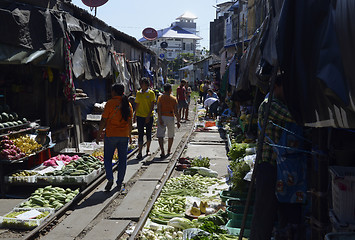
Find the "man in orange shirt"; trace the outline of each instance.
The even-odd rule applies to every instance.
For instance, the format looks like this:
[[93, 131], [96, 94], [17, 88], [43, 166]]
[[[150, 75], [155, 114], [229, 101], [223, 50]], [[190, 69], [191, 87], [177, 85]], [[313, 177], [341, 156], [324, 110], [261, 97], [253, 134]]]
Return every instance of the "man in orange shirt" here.
[[[171, 95], [172, 89], [171, 84], [164, 84], [164, 95], [159, 96], [157, 104], [158, 122], [157, 135], [161, 151], [161, 159], [171, 154], [171, 148], [173, 143], [175, 127], [174, 120], [174, 114], [177, 119], [177, 127], [180, 128], [180, 116], [177, 109], [177, 101], [175, 97]], [[168, 129], [168, 148], [167, 155], [165, 155], [164, 146], [164, 140], [166, 128]]]
[[131, 105], [128, 100], [127, 96], [124, 95], [124, 85], [121, 83], [116, 83], [112, 85], [111, 95], [113, 97], [106, 103], [100, 124], [98, 135], [96, 141], [98, 143], [101, 137], [104, 128], [105, 128], [104, 147], [104, 164], [106, 172], [106, 177], [108, 181], [105, 190], [110, 191], [113, 184], [112, 159], [116, 148], [117, 148], [119, 160], [118, 165], [118, 174], [116, 182], [119, 190], [121, 189], [126, 170], [127, 165], [128, 143], [131, 139], [132, 122], [133, 110]]

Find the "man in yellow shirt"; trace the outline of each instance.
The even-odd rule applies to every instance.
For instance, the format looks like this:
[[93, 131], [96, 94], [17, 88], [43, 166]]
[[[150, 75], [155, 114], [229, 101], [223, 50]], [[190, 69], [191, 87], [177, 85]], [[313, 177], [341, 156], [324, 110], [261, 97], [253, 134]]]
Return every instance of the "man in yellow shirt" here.
[[202, 80], [201, 79], [199, 89], [200, 103], [204, 103], [202, 102], [204, 95], [204, 84]]
[[144, 128], [146, 128], [147, 147], [146, 152], [148, 156], [152, 154], [149, 152], [151, 142], [153, 119], [154, 109], [154, 105], [156, 101], [155, 95], [154, 91], [150, 90], [149, 87], [150, 84], [148, 78], [143, 77], [140, 82], [141, 90], [137, 92], [135, 102], [136, 104], [135, 109], [134, 118], [136, 118], [138, 131], [138, 146], [139, 150], [138, 152], [137, 159], [141, 159], [142, 157], [143, 140], [144, 132]]

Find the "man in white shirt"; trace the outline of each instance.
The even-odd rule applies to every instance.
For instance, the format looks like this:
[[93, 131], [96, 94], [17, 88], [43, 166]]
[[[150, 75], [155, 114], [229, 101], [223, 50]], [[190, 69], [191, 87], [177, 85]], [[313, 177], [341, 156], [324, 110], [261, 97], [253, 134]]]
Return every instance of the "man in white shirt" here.
[[206, 109], [206, 116], [208, 112], [210, 118], [215, 119], [217, 116], [217, 110], [219, 105], [219, 101], [218, 99], [213, 97], [208, 97], [204, 102], [204, 106]]

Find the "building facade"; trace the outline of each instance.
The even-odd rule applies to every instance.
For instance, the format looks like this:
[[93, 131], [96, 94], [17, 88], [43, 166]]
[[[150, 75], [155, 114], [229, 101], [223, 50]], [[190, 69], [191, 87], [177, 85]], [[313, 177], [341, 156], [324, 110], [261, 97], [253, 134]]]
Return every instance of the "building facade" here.
[[169, 28], [157, 30], [158, 36], [155, 40], [151, 41], [144, 38], [138, 40], [145, 46], [156, 53], [160, 58], [165, 59], [170, 61], [176, 58], [178, 58], [181, 53], [190, 53], [196, 56], [200, 56], [200, 51], [197, 49], [199, 42], [202, 38], [197, 35], [196, 24], [194, 20], [198, 18], [192, 14], [187, 11], [176, 19], [177, 21], [173, 22]]

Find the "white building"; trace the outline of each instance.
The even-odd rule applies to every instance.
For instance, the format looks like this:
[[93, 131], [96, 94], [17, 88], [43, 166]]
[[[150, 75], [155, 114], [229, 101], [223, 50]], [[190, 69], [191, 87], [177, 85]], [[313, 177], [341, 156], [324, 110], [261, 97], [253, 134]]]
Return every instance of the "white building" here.
[[178, 57], [180, 53], [191, 53], [199, 56], [199, 52], [196, 47], [199, 43], [202, 38], [197, 35], [196, 27], [196, 23], [193, 21], [198, 18], [191, 13], [186, 12], [178, 17], [174, 23], [173, 22], [169, 28], [158, 30], [157, 29], [158, 35], [157, 39], [150, 41], [144, 38], [138, 40], [145, 46], [149, 48], [153, 51], [160, 57], [168, 60], [172, 60]]

